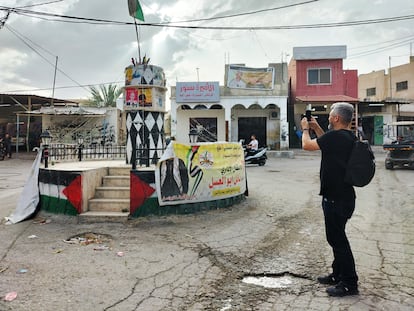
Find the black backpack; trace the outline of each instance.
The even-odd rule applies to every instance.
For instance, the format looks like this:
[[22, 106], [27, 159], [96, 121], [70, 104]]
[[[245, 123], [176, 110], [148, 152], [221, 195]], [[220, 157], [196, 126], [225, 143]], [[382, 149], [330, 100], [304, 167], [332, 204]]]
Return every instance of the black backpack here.
[[354, 186], [361, 187], [365, 186], [370, 183], [374, 176], [376, 167], [375, 162], [375, 157], [371, 148], [367, 141], [361, 141], [356, 137], [352, 134], [355, 140], [347, 165], [346, 164], [345, 182]]

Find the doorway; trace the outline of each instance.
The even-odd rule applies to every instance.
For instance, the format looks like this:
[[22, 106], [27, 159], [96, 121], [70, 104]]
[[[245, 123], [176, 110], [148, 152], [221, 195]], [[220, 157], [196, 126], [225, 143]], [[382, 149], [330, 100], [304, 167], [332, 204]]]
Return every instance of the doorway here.
[[244, 139], [246, 144], [250, 142], [250, 138], [252, 134], [255, 134], [257, 139], [259, 143], [259, 147], [266, 146], [267, 144], [266, 128], [267, 124], [266, 122], [267, 118], [265, 117], [238, 117], [238, 140]]

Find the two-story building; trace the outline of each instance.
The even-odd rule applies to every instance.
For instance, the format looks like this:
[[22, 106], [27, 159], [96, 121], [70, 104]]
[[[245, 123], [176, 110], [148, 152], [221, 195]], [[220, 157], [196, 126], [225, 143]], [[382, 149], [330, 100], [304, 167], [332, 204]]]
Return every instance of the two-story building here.
[[388, 73], [384, 70], [374, 71], [370, 73], [359, 75], [358, 97], [360, 98], [359, 111], [363, 126], [364, 132], [371, 144], [381, 145], [384, 141], [384, 131], [387, 131], [383, 124], [387, 124], [397, 121], [414, 121], [414, 56], [410, 56], [410, 63], [388, 68]]
[[318, 121], [322, 128], [327, 129], [328, 125], [328, 118], [331, 105], [336, 102], [348, 102], [354, 104], [358, 104], [358, 77], [357, 70], [343, 70], [343, 61], [346, 57], [346, 45], [340, 45], [338, 46], [325, 46], [293, 47], [293, 55], [288, 68], [289, 72], [290, 86], [289, 102], [290, 146], [300, 146], [300, 121], [301, 117], [306, 111], [307, 107], [312, 109], [312, 115], [317, 117]]
[[225, 86], [220, 86], [218, 81], [202, 82], [179, 82], [171, 88], [171, 134], [177, 141], [189, 142], [189, 135], [190, 131], [197, 133], [199, 142], [218, 141], [238, 141], [243, 139], [248, 143], [251, 135], [255, 134], [261, 146], [265, 145], [272, 149], [289, 149], [287, 113], [287, 102], [288, 86], [287, 63], [273, 63], [263, 68], [255, 68], [247, 67], [243, 64], [225, 65]]

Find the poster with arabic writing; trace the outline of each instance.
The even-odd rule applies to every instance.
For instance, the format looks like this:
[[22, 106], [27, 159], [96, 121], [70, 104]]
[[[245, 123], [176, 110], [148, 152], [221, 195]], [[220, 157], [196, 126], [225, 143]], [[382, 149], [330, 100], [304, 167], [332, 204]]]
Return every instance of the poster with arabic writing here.
[[159, 205], [168, 205], [216, 200], [237, 196], [244, 193], [246, 189], [246, 183], [244, 157], [242, 146], [238, 143], [217, 142], [213, 143], [181, 144], [172, 140], [157, 165], [155, 175], [157, 192]]

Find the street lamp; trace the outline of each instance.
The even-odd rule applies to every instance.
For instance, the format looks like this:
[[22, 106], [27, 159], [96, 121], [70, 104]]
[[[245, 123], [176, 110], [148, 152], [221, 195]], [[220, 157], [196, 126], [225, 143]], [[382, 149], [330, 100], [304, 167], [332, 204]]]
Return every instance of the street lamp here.
[[45, 168], [48, 168], [48, 161], [49, 153], [48, 148], [51, 141], [52, 137], [48, 131], [46, 130], [42, 132], [40, 136], [42, 142], [43, 150], [43, 155], [45, 163]]
[[78, 143], [78, 160], [81, 161], [82, 161], [82, 151], [83, 147], [84, 139], [82, 135], [78, 135], [77, 141]]
[[191, 128], [189, 134], [189, 139], [190, 143], [196, 143], [198, 139], [198, 130], [195, 128]]

